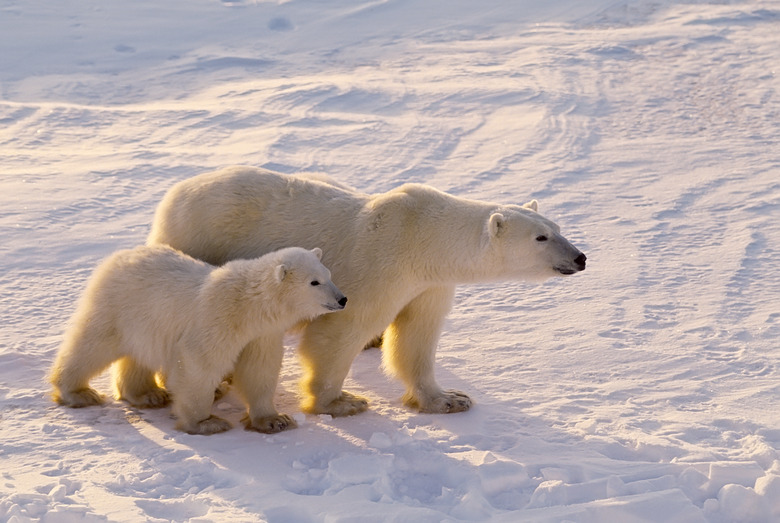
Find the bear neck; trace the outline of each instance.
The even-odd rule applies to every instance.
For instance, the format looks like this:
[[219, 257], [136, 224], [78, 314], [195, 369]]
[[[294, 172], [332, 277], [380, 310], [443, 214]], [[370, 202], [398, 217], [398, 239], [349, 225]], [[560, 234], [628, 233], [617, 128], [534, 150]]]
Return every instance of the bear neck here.
[[481, 201], [464, 199], [423, 186], [405, 186], [405, 191], [412, 196], [417, 192], [425, 191], [424, 197], [417, 199], [425, 205], [410, 205], [407, 209], [407, 226], [403, 228], [404, 236], [401, 241], [405, 244], [415, 246], [411, 269], [418, 277], [427, 283], [447, 285], [490, 282], [502, 279], [497, 266], [487, 228], [490, 215], [497, 210], [496, 205]]
[[282, 310], [278, 302], [275, 298], [278, 294], [277, 283], [270, 267], [258, 268], [254, 260], [234, 260], [214, 270], [204, 286], [204, 292], [207, 310], [212, 319], [230, 326], [230, 336], [244, 345], [271, 327], [275, 328], [289, 311]]

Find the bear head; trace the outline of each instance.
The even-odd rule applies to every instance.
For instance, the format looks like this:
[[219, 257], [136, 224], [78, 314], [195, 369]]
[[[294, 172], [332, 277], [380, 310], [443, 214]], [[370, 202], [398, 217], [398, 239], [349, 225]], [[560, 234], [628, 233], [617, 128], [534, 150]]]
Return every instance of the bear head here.
[[331, 280], [331, 273], [321, 262], [322, 250], [317, 248], [311, 250], [295, 247], [279, 250], [275, 257], [274, 277], [282, 294], [279, 299], [284, 299], [288, 306], [292, 306], [301, 317], [312, 317], [325, 313], [344, 309], [347, 299]]
[[502, 206], [492, 211], [487, 219], [486, 234], [489, 243], [490, 261], [495, 264], [494, 271], [503, 277], [512, 276], [522, 279], [539, 281], [554, 276], [566, 276], [585, 270], [586, 256], [561, 235], [559, 226], [538, 213], [538, 202], [534, 200], [521, 206], [515, 205]]

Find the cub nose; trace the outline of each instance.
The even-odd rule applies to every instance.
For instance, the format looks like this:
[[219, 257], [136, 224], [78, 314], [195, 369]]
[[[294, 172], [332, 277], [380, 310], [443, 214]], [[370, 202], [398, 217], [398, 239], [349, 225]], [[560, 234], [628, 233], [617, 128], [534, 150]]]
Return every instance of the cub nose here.
[[338, 303], [342, 308], [345, 307], [345, 306], [347, 302], [348, 301], [346, 295], [339, 300], [338, 299]]
[[580, 254], [574, 261], [578, 266], [579, 270], [583, 270], [585, 269], [587, 257], [584, 253], [580, 253]]

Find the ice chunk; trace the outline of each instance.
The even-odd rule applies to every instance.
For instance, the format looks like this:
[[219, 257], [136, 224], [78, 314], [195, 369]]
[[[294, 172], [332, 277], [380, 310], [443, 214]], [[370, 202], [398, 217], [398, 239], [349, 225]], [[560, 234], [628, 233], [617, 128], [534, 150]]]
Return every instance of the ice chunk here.
[[569, 483], [573, 481], [573, 478], [571, 473], [565, 469], [561, 468], [553, 467], [545, 467], [540, 470], [543, 477], [546, 481], [559, 481]]
[[371, 483], [379, 479], [391, 463], [392, 457], [379, 455], [345, 455], [336, 458], [329, 463], [328, 470], [328, 476], [332, 481], [343, 484], [352, 484]]
[[756, 493], [764, 498], [768, 504], [768, 508], [772, 516], [776, 517], [780, 517], [780, 476], [776, 475], [767, 475], [756, 480], [755, 489]]
[[710, 464], [709, 475], [709, 481], [706, 487], [707, 497], [715, 497], [720, 490], [726, 485], [733, 484], [749, 487], [753, 487], [757, 479], [764, 475], [764, 471], [756, 462], [718, 462]]
[[372, 447], [378, 449], [386, 449], [392, 446], [392, 440], [388, 434], [379, 432], [374, 432], [370, 438], [368, 444]]
[[494, 496], [501, 492], [520, 489], [531, 485], [532, 481], [524, 466], [516, 463], [507, 461], [495, 460], [480, 465], [478, 469], [483, 491], [486, 496]]
[[757, 494], [753, 489], [736, 484], [728, 484], [721, 489], [718, 495], [718, 500], [721, 513], [729, 521], [739, 521], [743, 523], [761, 523], [767, 521], [769, 516], [769, 508], [766, 500]]

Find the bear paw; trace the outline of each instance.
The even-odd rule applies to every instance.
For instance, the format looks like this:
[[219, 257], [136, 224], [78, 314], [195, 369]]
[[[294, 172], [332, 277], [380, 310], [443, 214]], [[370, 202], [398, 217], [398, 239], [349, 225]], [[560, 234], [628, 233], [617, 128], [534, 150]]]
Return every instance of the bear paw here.
[[214, 397], [214, 401], [218, 401], [226, 395], [227, 395], [232, 385], [232, 374], [229, 374], [219, 383], [215, 389]]
[[472, 401], [469, 396], [462, 392], [454, 390], [442, 391], [441, 395], [430, 398], [425, 403], [415, 400], [406, 400], [405, 403], [423, 413], [450, 413], [463, 412], [469, 410], [472, 405]]
[[293, 418], [285, 414], [275, 414], [277, 415], [265, 416], [252, 419], [247, 414], [242, 420], [246, 430], [252, 430], [263, 433], [269, 434], [281, 432], [285, 430], [296, 428], [297, 424]]
[[198, 422], [193, 427], [182, 427], [182, 430], [190, 434], [201, 435], [209, 435], [224, 432], [231, 429], [232, 425], [226, 420], [213, 415], [212, 415], [207, 418]]
[[162, 388], [157, 388], [148, 391], [140, 395], [130, 398], [123, 398], [134, 407], [139, 408], [161, 408], [166, 406], [171, 402], [169, 392]]
[[66, 392], [67, 393], [55, 392], [54, 395], [54, 400], [61, 405], [62, 405], [74, 408], [79, 408], [104, 404], [104, 396], [95, 390], [89, 387], [80, 389]]
[[334, 417], [341, 417], [354, 415], [368, 410], [368, 399], [343, 391], [342, 391], [339, 397], [335, 399], [322, 408], [316, 407], [310, 411], [316, 414], [328, 414]]

